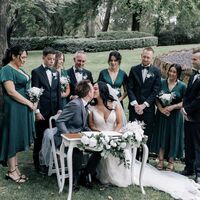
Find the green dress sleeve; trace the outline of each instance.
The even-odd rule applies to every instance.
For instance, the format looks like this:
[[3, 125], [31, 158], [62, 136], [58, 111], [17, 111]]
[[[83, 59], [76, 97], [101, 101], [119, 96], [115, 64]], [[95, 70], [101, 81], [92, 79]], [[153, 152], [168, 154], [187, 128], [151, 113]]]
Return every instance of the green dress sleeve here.
[[0, 82], [3, 83], [7, 81], [13, 81], [13, 83], [15, 79], [14, 76], [13, 70], [10, 66], [6, 65], [8, 66], [3, 67], [0, 72]]

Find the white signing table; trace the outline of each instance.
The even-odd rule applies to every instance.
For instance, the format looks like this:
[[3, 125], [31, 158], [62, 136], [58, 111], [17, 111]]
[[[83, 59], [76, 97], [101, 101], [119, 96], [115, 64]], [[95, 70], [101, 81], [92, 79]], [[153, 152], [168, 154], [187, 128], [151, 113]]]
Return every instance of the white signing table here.
[[[72, 160], [73, 148], [77, 147], [77, 145], [81, 143], [81, 135], [77, 133], [71, 133], [69, 134], [62, 134], [62, 143], [60, 148], [61, 158], [60, 156], [61, 166], [62, 175], [61, 184], [59, 190], [59, 192], [62, 192], [64, 187], [65, 181], [65, 163], [64, 161], [65, 147], [68, 147], [67, 156], [67, 165], [69, 177], [69, 187], [68, 196], [67, 200], [71, 200], [72, 195], [73, 177], [73, 171]], [[146, 144], [141, 144], [141, 145], [143, 149], [142, 161], [139, 178], [139, 183], [141, 190], [142, 193], [145, 194], [145, 191], [142, 184], [142, 180], [144, 168], [147, 161], [148, 155], [148, 148]], [[131, 165], [132, 183], [134, 186], [134, 165], [136, 157], [137, 149], [137, 147], [132, 147], [132, 161]]]

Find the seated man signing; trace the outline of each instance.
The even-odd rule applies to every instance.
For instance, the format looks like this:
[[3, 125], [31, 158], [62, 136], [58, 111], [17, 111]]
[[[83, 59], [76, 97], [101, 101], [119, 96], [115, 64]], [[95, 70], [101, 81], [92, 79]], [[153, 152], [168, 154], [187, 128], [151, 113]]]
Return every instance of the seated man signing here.
[[[58, 118], [56, 122], [56, 127], [57, 125], [58, 131], [54, 136], [55, 142], [55, 144], [58, 148], [61, 144], [62, 138], [61, 139], [61, 134], [68, 133], [77, 133], [83, 131], [89, 131], [90, 129], [88, 128], [87, 119], [88, 114], [86, 109], [85, 106], [87, 106], [88, 102], [92, 100], [93, 99], [94, 91], [93, 87], [89, 80], [84, 80], [79, 82], [76, 88], [76, 92], [78, 96], [78, 98], [74, 99], [67, 104], [64, 108], [61, 114]], [[100, 153], [96, 152], [94, 152], [90, 157], [90, 158], [86, 166], [81, 175], [81, 180], [80, 180], [83, 185], [87, 187], [91, 187], [91, 183], [88, 176], [89, 174], [94, 175], [96, 170], [96, 168], [101, 158]], [[78, 149], [79, 148], [74, 148], [73, 155], [73, 190], [79, 190], [79, 177], [80, 171], [82, 164], [83, 152]]]

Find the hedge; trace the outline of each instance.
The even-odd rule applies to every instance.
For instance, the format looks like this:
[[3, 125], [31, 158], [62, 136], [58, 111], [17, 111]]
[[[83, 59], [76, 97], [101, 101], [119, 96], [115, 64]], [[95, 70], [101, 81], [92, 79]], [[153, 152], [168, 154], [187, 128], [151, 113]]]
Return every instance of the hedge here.
[[182, 28], [176, 27], [172, 30], [166, 30], [161, 32], [158, 36], [158, 45], [162, 46], [171, 45], [189, 44], [200, 43], [200, 27], [197, 27], [192, 29], [188, 29], [183, 31]]
[[78, 50], [83, 50], [87, 52], [95, 52], [106, 51], [124, 49], [128, 49], [139, 48], [149, 46], [155, 46], [159, 43], [157, 37], [147, 37], [131, 39], [111, 40], [98, 40], [95, 38], [86, 38], [72, 39], [65, 37], [35, 37], [29, 38], [25, 37], [23, 38], [12, 38], [11, 41], [12, 45], [14, 45], [19, 44], [23, 46], [28, 50], [41, 50], [45, 47], [47, 46], [51, 46], [56, 49], [65, 52], [70, 52], [74, 53]]
[[27, 37], [15, 38], [11, 38], [11, 44], [14, 45], [20, 44], [21, 45], [28, 50], [40, 50], [44, 48], [44, 47], [51, 46], [52, 43], [57, 39], [69, 38], [66, 36], [67, 37], [57, 36], [52, 36], [50, 37]]
[[111, 31], [109, 32], [101, 32], [97, 34], [97, 40], [112, 40], [129, 39], [145, 37], [147, 37], [154, 36], [152, 34], [143, 32], [133, 31]]
[[133, 39], [115, 40], [106, 40], [86, 39], [72, 39], [60, 40], [56, 40], [52, 45], [54, 48], [63, 52], [70, 52], [74, 53], [78, 50], [83, 50], [87, 52], [98, 52], [114, 50], [125, 49], [129, 49], [140, 48], [150, 46], [155, 46], [159, 43], [157, 37], [144, 37], [142, 38]]

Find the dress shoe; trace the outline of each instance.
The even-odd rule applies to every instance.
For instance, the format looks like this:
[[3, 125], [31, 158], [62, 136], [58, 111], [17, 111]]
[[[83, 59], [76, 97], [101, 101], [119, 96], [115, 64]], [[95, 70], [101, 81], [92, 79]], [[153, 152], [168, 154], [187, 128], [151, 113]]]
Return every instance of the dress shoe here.
[[48, 173], [48, 167], [44, 166], [45, 165], [41, 165], [37, 167], [36, 170], [39, 174], [43, 175], [47, 175]]
[[192, 171], [187, 170], [183, 169], [185, 170], [181, 171], [181, 174], [185, 176], [190, 176], [194, 175], [194, 172]]
[[200, 177], [196, 177], [195, 179], [196, 183], [200, 185]]
[[80, 186], [77, 178], [74, 178], [73, 181], [73, 188], [72, 188], [74, 192], [78, 192], [80, 188]]
[[91, 176], [89, 174], [87, 175], [83, 173], [82, 173], [80, 177], [80, 184], [85, 187], [89, 189], [91, 189], [93, 187], [91, 179]]

